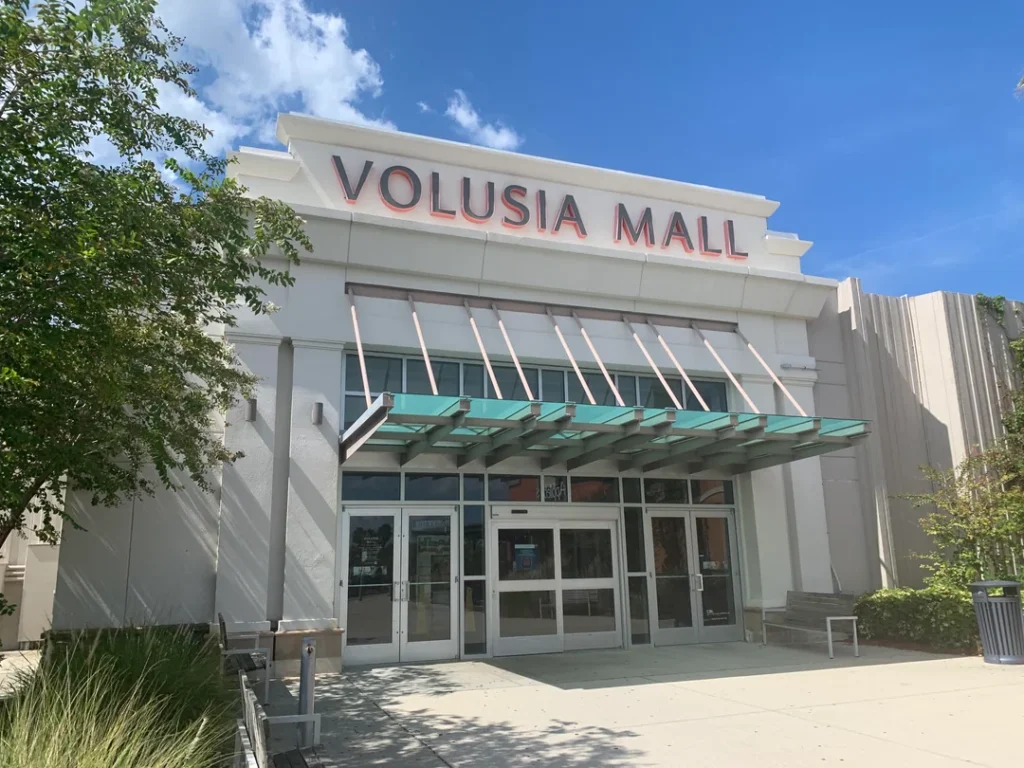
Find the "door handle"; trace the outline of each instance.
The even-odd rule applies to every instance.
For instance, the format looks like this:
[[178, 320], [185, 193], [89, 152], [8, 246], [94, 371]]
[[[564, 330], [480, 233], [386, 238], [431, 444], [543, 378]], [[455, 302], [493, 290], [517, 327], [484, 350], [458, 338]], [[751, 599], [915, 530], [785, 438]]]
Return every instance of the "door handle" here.
[[393, 591], [392, 602], [396, 601], [401, 602], [401, 582], [394, 582], [393, 587]]
[[696, 584], [696, 588], [698, 592], [704, 592], [704, 583], [703, 578], [704, 578], [702, 574], [695, 574]]

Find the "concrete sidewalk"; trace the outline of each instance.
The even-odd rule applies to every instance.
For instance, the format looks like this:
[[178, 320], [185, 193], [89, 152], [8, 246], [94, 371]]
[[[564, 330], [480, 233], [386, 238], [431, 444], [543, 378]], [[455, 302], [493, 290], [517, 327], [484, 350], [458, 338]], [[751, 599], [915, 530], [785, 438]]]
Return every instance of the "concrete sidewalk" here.
[[[879, 767], [1020, 766], [1024, 747], [1016, 728], [1024, 704], [1024, 668], [986, 665], [978, 658], [943, 657], [867, 646], [858, 660], [842, 647], [833, 662], [819, 649], [766, 648], [739, 643], [729, 644], [589, 652], [442, 664], [359, 669], [317, 680], [317, 709], [324, 714], [323, 742], [335, 766], [435, 766], [744, 766], [791, 768], [836, 764]], [[272, 709], [284, 713], [295, 691], [280, 685]]]
[[38, 665], [40, 657], [40, 650], [30, 650], [24, 651], [14, 650], [0, 653], [0, 697], [7, 695], [22, 676], [31, 672]]

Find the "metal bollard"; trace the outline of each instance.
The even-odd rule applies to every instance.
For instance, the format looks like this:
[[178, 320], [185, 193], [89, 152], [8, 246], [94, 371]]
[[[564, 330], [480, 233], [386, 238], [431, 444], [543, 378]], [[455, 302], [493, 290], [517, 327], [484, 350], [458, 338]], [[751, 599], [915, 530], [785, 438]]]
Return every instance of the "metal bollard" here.
[[[315, 639], [304, 637], [300, 659], [300, 680], [298, 702], [298, 715], [309, 715], [314, 713], [314, 689], [316, 660]], [[307, 722], [298, 724], [298, 747], [304, 747], [313, 746], [313, 723]]]

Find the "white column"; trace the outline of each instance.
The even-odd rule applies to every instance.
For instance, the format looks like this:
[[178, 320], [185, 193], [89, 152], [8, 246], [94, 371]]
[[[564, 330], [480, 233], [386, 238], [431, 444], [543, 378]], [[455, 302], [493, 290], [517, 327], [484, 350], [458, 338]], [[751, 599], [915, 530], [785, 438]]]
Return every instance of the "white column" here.
[[[801, 590], [813, 592], [832, 592], [831, 560], [820, 457], [810, 457], [785, 465], [785, 471], [789, 473], [792, 486], [793, 519], [795, 526], [794, 534], [797, 550], [797, 563]], [[791, 379], [785, 381], [787, 387], [806, 412], [814, 415], [813, 381]], [[788, 415], [798, 415], [796, 410], [788, 400], [779, 398], [786, 407], [784, 412]]]
[[[294, 340], [294, 364], [285, 565], [283, 618], [280, 629], [312, 629], [330, 627], [335, 620], [336, 559], [339, 465], [338, 451], [341, 402], [342, 344], [327, 342], [309, 342]], [[312, 424], [312, 410], [317, 401], [323, 404], [322, 424]]]
[[229, 622], [262, 626], [266, 621], [273, 463], [274, 429], [276, 414], [276, 390], [280, 339], [232, 334], [231, 339], [242, 368], [260, 378], [254, 392], [257, 405], [255, 422], [245, 421], [247, 405], [243, 399], [226, 416], [225, 445], [231, 451], [244, 451], [244, 457], [224, 466], [219, 525], [215, 608]]
[[[772, 467], [750, 472], [750, 498], [753, 510], [745, 510], [744, 519], [748, 522], [752, 516], [757, 543], [757, 561], [760, 571], [760, 593], [762, 604], [767, 607], [784, 606], [787, 591], [793, 589], [793, 573], [786, 491], [782, 467]], [[747, 393], [763, 413], [775, 413], [774, 384], [768, 376], [748, 375], [742, 376], [742, 384]], [[750, 607], [760, 607], [752, 598]]]

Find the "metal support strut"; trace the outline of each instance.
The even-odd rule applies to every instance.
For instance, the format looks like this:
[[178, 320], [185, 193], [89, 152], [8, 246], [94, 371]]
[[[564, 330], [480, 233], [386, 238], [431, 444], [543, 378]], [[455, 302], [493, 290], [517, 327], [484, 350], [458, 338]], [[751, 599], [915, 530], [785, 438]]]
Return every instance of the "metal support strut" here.
[[753, 413], [760, 414], [760, 411], [718, 354], [710, 343], [710, 342], [698, 327], [693, 326], [693, 329], [702, 340], [705, 346], [709, 351], [735, 387], [739, 392]]
[[648, 325], [656, 335], [660, 344], [667, 354], [690, 391], [693, 394], [704, 411], [708, 412], [710, 409], [706, 402], [685, 371], [669, 347], [658, 328], [648, 320]]
[[562, 333], [552, 312], [548, 308], [547, 313], [553, 325], [555, 332], [568, 359], [573, 369], [590, 404], [595, 405], [596, 401], [569, 347]]
[[683, 410], [683, 407], [679, 400], [668, 384], [661, 372], [654, 362], [648, 351], [631, 324], [624, 315], [622, 320], [650, 366], [667, 393], [674, 406], [678, 410]]
[[781, 381], [775, 373], [740, 330], [736, 329], [736, 334], [749, 350], [783, 393], [801, 416], [807, 417], [808, 415], [788, 389]]
[[359, 326], [353, 291], [350, 287], [347, 292], [349, 298], [354, 331], [365, 399], [368, 408], [372, 405], [372, 401], [368, 383], [368, 379]]
[[431, 389], [433, 395], [438, 395], [438, 391], [427, 348], [425, 343], [414, 300], [410, 293], [408, 299], [415, 328], [426, 368]]
[[504, 399], [485, 348], [474, 317], [467, 300], [464, 304], [470, 323], [473, 332], [483, 359], [491, 383], [498, 399]]
[[599, 367], [614, 396], [618, 406], [623, 407], [625, 404], [621, 396], [590, 338], [578, 315], [573, 310], [572, 315], [576, 322], [586, 343]]
[[491, 307], [497, 320], [499, 327], [511, 356], [513, 362], [523, 386], [529, 400], [534, 400], [534, 395], [521, 366], [519, 360], [506, 329], [502, 318], [496, 306], [492, 303]]

